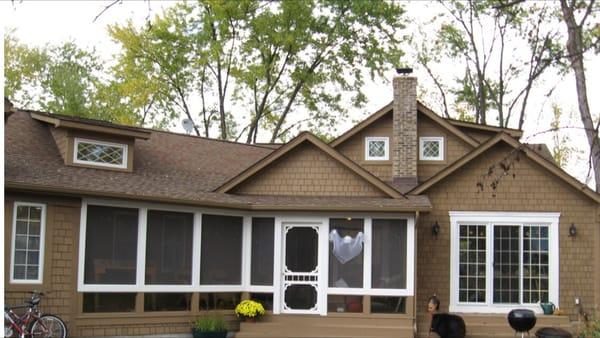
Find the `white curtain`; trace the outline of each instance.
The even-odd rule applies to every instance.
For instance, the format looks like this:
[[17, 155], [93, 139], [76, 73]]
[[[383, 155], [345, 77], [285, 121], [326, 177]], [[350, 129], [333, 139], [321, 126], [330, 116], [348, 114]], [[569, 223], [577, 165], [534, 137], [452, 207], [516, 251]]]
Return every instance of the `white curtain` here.
[[329, 239], [333, 244], [333, 253], [340, 263], [345, 264], [362, 253], [364, 236], [363, 232], [359, 232], [353, 239], [351, 236], [347, 236], [341, 237], [335, 229], [330, 232]]

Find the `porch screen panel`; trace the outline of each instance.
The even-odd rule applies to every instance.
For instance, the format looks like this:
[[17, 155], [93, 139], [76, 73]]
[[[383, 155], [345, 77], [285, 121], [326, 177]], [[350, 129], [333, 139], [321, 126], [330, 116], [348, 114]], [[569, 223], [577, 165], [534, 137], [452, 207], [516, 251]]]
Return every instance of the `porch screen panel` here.
[[189, 213], [149, 210], [148, 214], [146, 250], [146, 263], [145, 278], [146, 284], [160, 284], [164, 285], [177, 284], [182, 284], [187, 285], [191, 284], [192, 254], [193, 232], [193, 214]]
[[242, 240], [243, 218], [234, 216], [210, 215], [202, 214], [201, 251], [201, 265], [200, 284], [207, 285], [241, 285]]
[[486, 300], [486, 225], [460, 225], [459, 230], [459, 302], [480, 303], [484, 303]]
[[273, 285], [274, 244], [274, 218], [252, 218], [252, 238], [251, 245], [252, 249], [251, 258], [251, 285]]
[[[344, 263], [333, 253], [334, 245], [331, 240], [329, 243], [329, 287], [348, 288], [363, 288], [363, 273], [364, 249], [359, 252], [354, 258], [344, 257], [349, 260]], [[364, 231], [364, 223], [363, 219], [330, 219], [330, 231], [335, 230], [340, 237], [351, 240], [356, 239], [358, 234]]]
[[373, 219], [372, 228], [372, 288], [401, 289], [405, 289], [407, 276], [407, 221], [403, 219], [390, 220], [382, 219]]
[[548, 302], [549, 292], [549, 286], [548, 282], [549, 274], [549, 249], [548, 226], [523, 226], [523, 303], [527, 303]]
[[88, 205], [87, 210], [84, 283], [89, 284], [136, 284], [136, 277], [137, 240], [138, 230], [138, 209], [122, 208]]
[[494, 273], [493, 286], [493, 297], [494, 303], [519, 303], [519, 279], [520, 269], [519, 254], [520, 250], [519, 245], [519, 226], [500, 226], [496, 225], [494, 228], [494, 260], [493, 267]]

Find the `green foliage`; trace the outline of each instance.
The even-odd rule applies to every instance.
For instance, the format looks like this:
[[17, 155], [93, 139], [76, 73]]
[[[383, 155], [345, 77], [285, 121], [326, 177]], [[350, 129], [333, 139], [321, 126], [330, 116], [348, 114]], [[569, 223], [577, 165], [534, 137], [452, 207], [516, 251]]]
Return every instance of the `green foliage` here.
[[119, 97], [109, 85], [101, 79], [106, 76], [103, 71], [105, 66], [93, 50], [85, 50], [78, 47], [72, 42], [67, 42], [57, 46], [30, 47], [20, 42], [14, 35], [14, 29], [4, 37], [5, 53], [5, 95], [18, 107], [43, 110], [52, 113], [99, 119], [133, 125], [138, 124], [139, 119], [126, 104], [119, 101]]
[[563, 111], [560, 106], [554, 104], [552, 107], [553, 115], [553, 119], [551, 123], [552, 138], [554, 144], [552, 148], [552, 155], [557, 165], [564, 169], [567, 167], [569, 161], [573, 156], [582, 153], [577, 147], [571, 146], [572, 142], [570, 137], [561, 131], [562, 125], [561, 120], [564, 115]]
[[[184, 114], [189, 119], [201, 121], [206, 137], [213, 126], [218, 123], [221, 138], [234, 138], [238, 128], [234, 121], [244, 121], [247, 125], [241, 126], [248, 142], [255, 142], [260, 129], [271, 133], [271, 141], [285, 139], [300, 126], [311, 128], [330, 128], [333, 122], [347, 115], [345, 100], [356, 106], [364, 105], [366, 98], [362, 90], [365, 76], [382, 77], [383, 71], [398, 63], [402, 54], [396, 32], [402, 27], [403, 9], [395, 2], [329, 0], [325, 1], [301, 0], [286, 0], [278, 2], [264, 2], [257, 0], [230, 1], [226, 0], [199, 0], [192, 2], [179, 4], [153, 19], [148, 27], [136, 28], [131, 24], [110, 26], [109, 33], [123, 48], [115, 72], [118, 76], [115, 86], [129, 102], [138, 107], [153, 105], [152, 111], [169, 112], [168, 122]], [[248, 113], [241, 115], [238, 109], [234, 119], [231, 110], [232, 105], [244, 106]], [[191, 97], [200, 97], [200, 104], [191, 101]]]
[[201, 317], [196, 320], [193, 325], [193, 329], [195, 329], [201, 332], [227, 332], [227, 326], [225, 320], [220, 316], [207, 316], [205, 317]]
[[600, 338], [600, 319], [594, 319], [596, 318], [589, 320], [585, 325], [581, 331], [578, 337], [581, 338]]
[[361, 91], [365, 76], [381, 77], [384, 70], [398, 63], [402, 54], [396, 33], [402, 26], [403, 9], [396, 3], [392, 2], [330, 0], [326, 1], [305, 1], [285, 0], [259, 9], [248, 23], [249, 38], [243, 42], [241, 62], [235, 72], [239, 86], [236, 93], [238, 100], [254, 111], [246, 141], [255, 141], [259, 126], [271, 131], [271, 141], [283, 139], [295, 122], [305, 117], [311, 127], [329, 128], [331, 120], [343, 118], [348, 114], [342, 93], [352, 93], [348, 103], [358, 107], [365, 103], [365, 94]]

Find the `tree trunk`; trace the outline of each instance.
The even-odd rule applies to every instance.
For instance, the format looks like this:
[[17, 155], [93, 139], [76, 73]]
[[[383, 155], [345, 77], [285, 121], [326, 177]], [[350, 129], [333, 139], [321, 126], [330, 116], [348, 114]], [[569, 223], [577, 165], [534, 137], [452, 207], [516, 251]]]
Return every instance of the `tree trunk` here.
[[570, 63], [575, 75], [579, 109], [581, 118], [585, 131], [590, 149], [590, 160], [593, 166], [596, 192], [600, 192], [600, 143], [598, 137], [598, 130], [595, 129], [591, 115], [587, 95], [587, 90], [583, 59], [582, 29], [584, 22], [579, 25], [576, 22], [574, 14], [575, 10], [573, 3], [570, 7], [566, 0], [560, 0], [563, 15], [563, 19], [568, 29], [567, 51]]

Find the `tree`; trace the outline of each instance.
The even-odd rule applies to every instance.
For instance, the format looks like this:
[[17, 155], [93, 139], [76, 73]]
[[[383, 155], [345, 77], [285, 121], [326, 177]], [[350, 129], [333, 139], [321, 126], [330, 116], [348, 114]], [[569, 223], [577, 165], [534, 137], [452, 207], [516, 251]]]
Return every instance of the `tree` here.
[[341, 104], [344, 92], [353, 94], [351, 104], [359, 107], [367, 101], [361, 89], [364, 83], [364, 72], [368, 72], [372, 78], [383, 75], [383, 70], [398, 63], [402, 54], [396, 32], [402, 27], [403, 8], [393, 2], [355, 1], [332, 0], [328, 1], [305, 1], [286, 0], [261, 9], [249, 23], [249, 38], [243, 42], [243, 61], [236, 74], [240, 86], [237, 97], [242, 98], [253, 111], [246, 142], [255, 142], [261, 125], [271, 132], [271, 142], [284, 139], [290, 130], [304, 122], [309, 128], [320, 129], [334, 125], [337, 120], [344, 117], [348, 110]]
[[[141, 29], [131, 26], [111, 26], [110, 33], [123, 48], [119, 63], [124, 84], [136, 73], [148, 77], [149, 83], [157, 83], [156, 92], [178, 109], [171, 112], [176, 116], [181, 113], [191, 120], [200, 119], [207, 136], [213, 122], [218, 122], [221, 139], [239, 139], [244, 133], [247, 142], [256, 142], [260, 130], [270, 131], [272, 141], [284, 139], [298, 125], [311, 127], [330, 126], [347, 113], [340, 103], [344, 98], [343, 93], [353, 93], [352, 103], [359, 106], [366, 101], [361, 89], [366, 71], [373, 77], [382, 76], [383, 70], [398, 62], [401, 54], [395, 32], [401, 25], [402, 7], [392, 2], [349, 1], [331, 0], [322, 2], [286, 0], [279, 2], [264, 2], [256, 0], [232, 1], [216, 1], [201, 0], [188, 4], [180, 4], [153, 20], [150, 26]], [[234, 121], [248, 123], [236, 134]], [[235, 117], [231, 112], [233, 106], [246, 108], [248, 112], [237, 109]], [[154, 95], [145, 97], [150, 102]]]
[[[258, 1], [209, 1], [201, 0], [192, 4], [182, 3], [167, 10], [163, 15], [155, 17], [147, 26], [138, 28], [130, 22], [126, 25], [114, 25], [109, 28], [109, 33], [115, 41], [121, 45], [123, 51], [119, 57], [118, 74], [122, 74], [121, 82], [125, 84], [141, 84], [135, 88], [145, 91], [140, 101], [145, 101], [145, 106], [156, 105], [156, 110], [169, 112], [169, 122], [182, 114], [193, 122], [196, 135], [201, 134], [195, 121], [200, 117], [206, 138], [210, 136], [210, 130], [214, 122], [219, 122], [220, 138], [227, 139], [233, 134], [233, 121], [226, 108], [232, 68], [237, 62], [241, 27], [247, 19], [248, 13], [258, 6]], [[200, 109], [194, 109], [193, 102], [196, 97], [201, 100]], [[153, 85], [149, 87], [144, 86], [144, 78]]]
[[[447, 86], [432, 69], [436, 63], [457, 61], [464, 66], [464, 75], [456, 79], [450, 91], [454, 96], [457, 108], [461, 110], [473, 109], [476, 123], [487, 124], [491, 112], [496, 116], [499, 125], [506, 128], [515, 117], [519, 120], [517, 125], [520, 130], [523, 126], [528, 100], [535, 83], [552, 64], [560, 49], [555, 41], [558, 35], [556, 27], [544, 24], [553, 14], [552, 3], [534, 3], [517, 6], [506, 5], [504, 1], [439, 1], [451, 18], [442, 22], [433, 46], [419, 49], [417, 60], [427, 71], [440, 91], [446, 113], [449, 105], [446, 90]], [[520, 57], [524, 50], [528, 51], [524, 57]]]
[[[587, 84], [585, 75], [584, 58], [584, 53], [595, 45], [598, 52], [598, 41], [600, 37], [598, 25], [590, 26], [588, 19], [591, 19], [600, 7], [595, 1], [560, 0], [563, 21], [567, 27], [568, 33], [566, 45], [567, 53], [567, 57], [570, 62], [570, 66], [575, 76], [575, 82], [577, 93], [579, 113], [583, 124], [588, 143], [590, 154], [590, 169], [593, 169], [594, 174], [596, 191], [600, 193], [600, 143], [598, 131], [600, 124], [600, 119], [594, 122], [590, 109], [587, 94]], [[579, 14], [580, 18], [575, 18]]]

